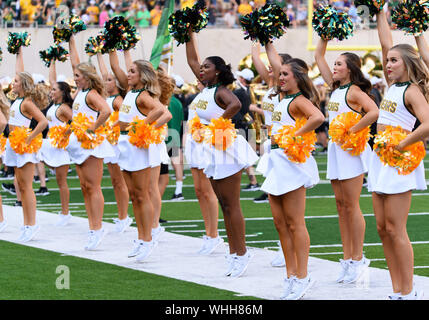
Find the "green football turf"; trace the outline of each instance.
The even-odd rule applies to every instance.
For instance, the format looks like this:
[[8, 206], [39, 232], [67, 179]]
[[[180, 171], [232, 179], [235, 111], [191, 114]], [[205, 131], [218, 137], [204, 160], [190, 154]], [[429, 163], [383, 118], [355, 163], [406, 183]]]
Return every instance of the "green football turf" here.
[[[233, 293], [168, 278], [74, 257], [64, 257], [59, 254], [8, 243], [0, 241], [0, 249], [3, 257], [7, 257], [7, 263], [0, 263], [0, 299], [7, 299], [186, 299], [244, 299], [247, 297], [237, 297]], [[310, 256], [337, 261], [342, 257], [342, 249], [335, 203], [332, 189], [329, 183], [322, 183], [307, 191], [306, 214], [306, 221], [311, 241]], [[168, 231], [190, 236], [201, 237], [204, 233], [204, 225], [193, 187], [192, 176], [186, 169], [183, 192], [186, 202], [163, 202], [161, 217], [169, 221], [163, 224]], [[277, 248], [278, 236], [273, 223], [269, 203], [256, 204], [251, 200], [260, 195], [260, 191], [241, 192], [241, 205], [246, 221], [247, 246], [273, 249]], [[417, 243], [413, 244], [415, 260], [415, 274], [429, 277], [429, 191], [414, 192], [407, 228], [410, 240]], [[366, 221], [365, 254], [371, 261], [373, 267], [386, 268], [382, 245], [376, 230], [375, 218], [373, 214], [371, 195], [363, 187], [360, 203]], [[69, 186], [71, 190], [70, 208], [73, 215], [86, 217], [79, 181], [74, 168], [69, 175]], [[51, 195], [37, 197], [39, 210], [54, 212], [60, 211], [59, 193], [54, 176], [48, 175], [50, 180], [46, 183]], [[105, 169], [102, 186], [106, 204], [105, 209], [104, 220], [109, 222], [118, 215], [114, 195], [107, 169]], [[54, 283], [57, 276], [54, 269], [62, 263], [73, 269], [73, 290], [57, 290]], [[316, 156], [321, 180], [326, 180], [326, 156]], [[170, 170], [170, 182], [162, 200], [171, 200], [174, 190], [173, 170]], [[16, 197], [2, 191], [3, 203], [13, 204]], [[221, 212], [219, 226], [221, 237], [226, 235]], [[242, 181], [243, 187], [249, 183], [248, 178], [244, 173]], [[429, 156], [425, 157], [425, 167], [429, 169]], [[263, 182], [263, 176], [257, 176], [259, 183]], [[429, 179], [429, 170], [426, 168], [426, 179]], [[35, 190], [39, 189], [39, 183], [34, 183]], [[131, 203], [128, 213], [133, 216]], [[427, 213], [419, 216], [413, 213]], [[178, 225], [188, 227], [173, 228]]]

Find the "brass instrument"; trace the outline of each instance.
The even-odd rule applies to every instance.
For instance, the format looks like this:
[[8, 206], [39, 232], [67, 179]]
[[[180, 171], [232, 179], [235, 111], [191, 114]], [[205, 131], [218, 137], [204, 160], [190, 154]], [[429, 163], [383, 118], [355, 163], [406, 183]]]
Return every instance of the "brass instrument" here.
[[[251, 121], [249, 128], [256, 130], [256, 143], [260, 145], [262, 140], [262, 131], [261, 133], [262, 126], [265, 122], [264, 116], [256, 112], [253, 112], [253, 120], [250, 114], [246, 114], [245, 117], [246, 121]], [[251, 104], [256, 104], [261, 106], [263, 97], [268, 90], [268, 85], [263, 85], [259, 83], [251, 83], [249, 89], [250, 92]], [[248, 111], [251, 112], [253, 111]]]
[[309, 76], [311, 80], [315, 80], [317, 78], [321, 75], [320, 71], [315, 61], [311, 66], [308, 72], [308, 76]]
[[361, 71], [375, 77], [382, 78], [383, 76], [382, 64], [379, 58], [375, 55], [370, 52], [367, 52], [361, 59], [362, 64]]

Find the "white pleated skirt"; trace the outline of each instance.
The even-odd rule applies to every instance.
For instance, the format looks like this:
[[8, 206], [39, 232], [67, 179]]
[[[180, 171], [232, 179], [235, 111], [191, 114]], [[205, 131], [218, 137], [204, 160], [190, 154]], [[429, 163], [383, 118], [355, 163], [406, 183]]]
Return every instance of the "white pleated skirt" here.
[[283, 149], [278, 148], [270, 151], [269, 155], [268, 164], [266, 175], [266, 178], [261, 187], [261, 190], [272, 195], [279, 196], [297, 189], [303, 186], [306, 188], [310, 188], [316, 185], [319, 181], [319, 174], [317, 164], [312, 155], [303, 163], [296, 163], [289, 160]]
[[263, 151], [262, 156], [260, 156], [257, 166], [255, 170], [260, 173], [265, 177], [266, 177], [268, 166], [269, 159], [269, 155], [271, 148], [271, 139], [267, 139], [263, 144], [262, 149]]
[[215, 180], [223, 179], [233, 175], [242, 170], [254, 164], [258, 159], [257, 154], [243, 136], [237, 134], [237, 136], [233, 143], [224, 151], [215, 149], [215, 147], [206, 143], [203, 144], [204, 156], [204, 161], [207, 161], [204, 172], [208, 178], [212, 178]]
[[352, 156], [347, 152], [342, 150], [341, 147], [329, 140], [328, 146], [327, 165], [327, 172], [326, 177], [330, 180], [341, 180], [350, 179], [358, 176], [367, 172], [368, 172], [368, 165], [371, 153], [371, 149], [368, 143], [363, 152], [358, 156]]
[[35, 153], [31, 153], [19, 154], [14, 151], [11, 147], [10, 145], [9, 138], [6, 143], [4, 155], [3, 160], [5, 165], [9, 167], [15, 167], [20, 168], [24, 166], [25, 164], [30, 162], [33, 163], [39, 163], [41, 159], [40, 154], [40, 149], [39, 151]]
[[128, 135], [120, 135], [118, 143], [119, 153], [118, 164], [122, 170], [129, 171], [139, 171], [151, 167], [155, 167], [160, 166], [161, 163], [168, 164], [169, 158], [165, 142], [158, 144], [151, 144], [148, 149], [139, 148], [131, 144], [128, 139], [129, 139]]
[[115, 154], [113, 157], [106, 157], [103, 159], [103, 163], [106, 164], [118, 164], [119, 158], [120, 153], [118, 145], [111, 145]]
[[51, 144], [50, 139], [43, 139], [43, 143], [40, 152], [40, 157], [43, 162], [49, 166], [53, 168], [60, 167], [64, 165], [70, 165], [71, 163], [69, 152], [65, 150], [60, 148], [56, 148]]
[[414, 171], [407, 175], [400, 175], [396, 169], [390, 166], [383, 164], [376, 153], [372, 152], [370, 157], [368, 177], [368, 191], [373, 192], [387, 194], [397, 194], [412, 190], [426, 190], [427, 186], [425, 178], [425, 173], [423, 160], [420, 164]]
[[207, 162], [205, 157], [207, 154], [204, 149], [203, 143], [198, 143], [192, 138], [191, 134], [187, 134], [186, 139], [184, 153], [187, 162], [191, 169], [192, 168], [193, 168], [201, 170], [205, 169]]
[[74, 133], [72, 133], [69, 139], [69, 143], [66, 149], [69, 153], [71, 161], [79, 166], [81, 164], [91, 156], [103, 159], [107, 157], [114, 157], [115, 153], [110, 143], [106, 140], [105, 138], [101, 144], [93, 149], [85, 149], [81, 147], [81, 143], [77, 139]]

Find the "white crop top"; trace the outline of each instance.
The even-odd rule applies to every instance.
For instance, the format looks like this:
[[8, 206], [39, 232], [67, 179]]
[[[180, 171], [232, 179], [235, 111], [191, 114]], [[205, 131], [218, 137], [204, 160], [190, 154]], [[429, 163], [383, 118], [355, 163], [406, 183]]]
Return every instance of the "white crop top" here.
[[410, 85], [410, 82], [406, 82], [402, 83], [396, 83], [391, 85], [388, 90], [379, 106], [379, 116], [377, 122], [379, 124], [389, 125], [396, 126], [401, 126], [404, 130], [412, 131], [414, 127], [416, 120], [416, 116], [412, 115], [405, 105], [405, 93], [407, 89]]
[[298, 96], [303, 93], [299, 92], [295, 94], [287, 95], [276, 105], [272, 114], [272, 135], [277, 134], [281, 128], [285, 125], [295, 125], [295, 119], [290, 115], [289, 108], [291, 102]]
[[199, 101], [199, 95], [202, 93], [198, 93], [189, 105], [188, 108], [188, 121], [192, 119], [196, 116], [196, 106], [198, 99]]
[[109, 107], [111, 112], [114, 112], [115, 111], [113, 106], [114, 100], [120, 95], [112, 95], [114, 96], [110, 96], [106, 98], [106, 101]]
[[10, 113], [9, 124], [15, 126], [23, 126], [28, 128], [30, 125], [31, 119], [28, 118], [22, 114], [21, 109], [21, 105], [24, 99], [25, 98], [17, 98], [13, 103], [10, 109]]
[[136, 116], [140, 119], [145, 119], [146, 117], [137, 107], [136, 101], [140, 93], [144, 91], [144, 89], [140, 89], [142, 90], [132, 90], [127, 93], [125, 97], [119, 110], [119, 121], [126, 123], [129, 123], [133, 121], [134, 117], [136, 117]]
[[279, 96], [277, 95], [271, 98], [269, 97], [275, 92], [275, 88], [270, 88], [265, 94], [262, 100], [262, 104], [261, 107], [264, 113], [265, 125], [271, 126], [272, 124], [272, 111], [273, 113], [275, 107], [279, 102]]
[[55, 126], [61, 126], [65, 123], [57, 117], [57, 111], [61, 104], [54, 104], [56, 105], [52, 105], [48, 110], [46, 114], [46, 117], [48, 121], [48, 127], [51, 128]]
[[205, 87], [202, 91], [194, 100], [196, 108], [196, 112], [200, 119], [201, 123], [206, 125], [210, 123], [211, 119], [216, 119], [220, 117], [224, 114], [225, 110], [220, 107], [215, 100], [215, 95], [217, 90], [217, 86], [212, 87]]
[[340, 114], [352, 111], [357, 113], [357, 111], [353, 109], [348, 105], [346, 97], [347, 97], [347, 93], [352, 84], [353, 83], [348, 83], [350, 84], [344, 85], [339, 87], [333, 91], [326, 107], [328, 111], [329, 119], [329, 124]]
[[89, 93], [90, 89], [86, 89], [88, 90], [83, 90], [79, 91], [74, 100], [72, 110], [73, 108], [73, 117], [75, 117], [78, 113], [82, 113], [86, 115], [88, 118], [92, 117], [95, 122], [98, 116], [98, 112], [90, 107], [88, 105], [86, 101], [87, 94]]

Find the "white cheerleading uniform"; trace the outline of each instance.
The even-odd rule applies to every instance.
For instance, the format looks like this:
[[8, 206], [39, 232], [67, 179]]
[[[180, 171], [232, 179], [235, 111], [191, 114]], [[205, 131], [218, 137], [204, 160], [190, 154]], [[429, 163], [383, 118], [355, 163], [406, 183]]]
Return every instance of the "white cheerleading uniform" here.
[[[195, 168], [201, 170], [205, 169], [207, 163], [204, 159], [205, 152], [203, 147], [204, 142], [198, 143], [193, 139], [191, 134], [188, 132], [185, 143], [184, 154], [187, 162], [190, 168]], [[199, 101], [201, 93], [199, 93], [194, 99], [188, 107], [189, 111], [188, 116], [188, 121], [192, 119], [196, 116], [196, 106]]]
[[[118, 147], [120, 152], [118, 160], [118, 164], [122, 170], [129, 171], [139, 171], [147, 168], [160, 166], [161, 163], [168, 164], [168, 155], [165, 142], [158, 144], [151, 144], [148, 149], [136, 147], [129, 142], [129, 136], [121, 132], [118, 143]], [[131, 123], [136, 116], [141, 120], [146, 118], [146, 115], [140, 112], [137, 106], [136, 101], [139, 95], [143, 90], [132, 90], [127, 93], [119, 110], [119, 122]]]
[[[350, 155], [347, 151], [342, 150], [340, 146], [330, 140], [329, 141], [328, 145], [327, 164], [327, 172], [326, 177], [330, 180], [340, 180], [351, 179], [367, 172], [368, 172], [368, 163], [371, 153], [371, 149], [368, 142], [365, 149], [360, 155], [356, 156]], [[329, 124], [333, 121], [335, 117], [342, 113], [351, 112], [357, 112], [348, 105], [347, 100], [347, 93], [352, 84], [351, 83], [347, 85], [341, 86], [332, 92], [330, 99], [327, 105], [329, 116]]]
[[[61, 148], [57, 148], [51, 144], [50, 138], [47, 139], [43, 139], [43, 143], [40, 152], [41, 156], [41, 160], [50, 167], [55, 168], [60, 167], [64, 165], [70, 165], [71, 163], [69, 152]], [[57, 117], [57, 112], [61, 104], [56, 104], [51, 106], [47, 112], [46, 117], [48, 121], [48, 128], [50, 129], [56, 126], [62, 126], [66, 125]]]
[[[18, 154], [11, 148], [10, 143], [8, 138], [7, 140], [4, 155], [4, 164], [9, 167], [16, 167], [20, 168], [29, 162], [36, 163], [40, 162], [40, 150], [35, 153], [30, 153]], [[21, 105], [24, 99], [25, 98], [17, 98], [13, 103], [10, 109], [10, 113], [9, 124], [18, 127], [29, 127], [31, 120], [22, 114], [21, 109]]]
[[[268, 90], [264, 96], [262, 100], [262, 108], [264, 115], [265, 125], [270, 126], [272, 125], [272, 114], [275, 108], [279, 102], [279, 96], [277, 95], [271, 98], [270, 96], [274, 93], [275, 89], [274, 87]], [[263, 153], [258, 162], [256, 169], [256, 171], [260, 173], [266, 177], [266, 174], [268, 166], [269, 153], [271, 149], [271, 139], [270, 137], [264, 142], [262, 147]]]
[[[76, 135], [73, 132], [70, 136], [69, 143], [66, 149], [69, 153], [72, 162], [81, 165], [85, 161], [91, 156], [103, 159], [107, 157], [113, 157], [115, 154], [113, 149], [109, 142], [105, 138], [102, 143], [93, 149], [86, 149], [82, 148], [81, 143], [77, 139]], [[87, 104], [86, 99], [90, 89], [82, 90], [78, 92], [73, 103], [73, 117], [77, 116], [79, 112], [86, 115], [90, 120], [95, 122], [98, 116], [98, 112], [94, 110]]]
[[[215, 147], [208, 143], [204, 143], [203, 146], [205, 154], [204, 157], [205, 165], [204, 172], [208, 178], [213, 178], [214, 180], [223, 179], [233, 175], [242, 170], [252, 165], [258, 160], [258, 156], [246, 140], [242, 135], [237, 134], [237, 136], [233, 142], [225, 151], [216, 149]], [[196, 105], [196, 112], [203, 124], [209, 124], [212, 119], [216, 119], [222, 116], [225, 110], [218, 106], [215, 100], [217, 86], [213, 87], [205, 87], [199, 96], [199, 99]]]
[[[115, 153], [116, 154], [112, 157], [107, 157], [103, 159], [103, 162], [106, 164], [110, 163], [113, 164], [117, 164], [118, 162], [120, 152], [117, 144], [115, 145], [111, 145]], [[106, 101], [109, 106], [111, 112], [113, 113], [114, 111], [113, 105], [115, 100], [119, 95], [118, 93], [118, 95], [108, 96], [110, 97], [106, 98]]]
[[[400, 175], [395, 168], [383, 164], [376, 153], [372, 152], [369, 165], [368, 180], [368, 191], [373, 192], [387, 194], [396, 194], [405, 192], [411, 190], [427, 190], [425, 176], [424, 164], [422, 160], [420, 164], [413, 172], [407, 175]], [[416, 119], [405, 106], [405, 93], [410, 84], [408, 81], [404, 83], [396, 83], [390, 86], [380, 105], [379, 117], [377, 123], [380, 124], [395, 126], [401, 126], [402, 128], [411, 132], [415, 126]]]
[[[289, 160], [283, 149], [279, 148], [275, 144], [269, 154], [268, 165], [265, 180], [261, 187], [261, 190], [272, 195], [279, 196], [297, 189], [303, 186], [306, 188], [311, 188], [319, 182], [319, 176], [317, 164], [312, 155], [303, 163], [296, 163]], [[290, 125], [295, 126], [295, 119], [293, 119], [289, 112], [290, 104], [299, 94], [288, 95], [283, 98], [275, 108], [272, 117], [273, 124], [272, 131], [272, 135], [276, 134], [285, 125]]]

